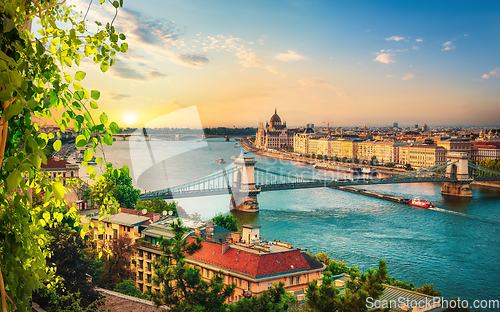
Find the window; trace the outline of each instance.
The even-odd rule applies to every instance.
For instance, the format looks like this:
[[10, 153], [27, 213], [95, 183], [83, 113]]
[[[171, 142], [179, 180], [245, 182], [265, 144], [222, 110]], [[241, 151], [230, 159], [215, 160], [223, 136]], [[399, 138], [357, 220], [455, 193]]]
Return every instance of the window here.
[[290, 285], [293, 285], [293, 278], [295, 277], [290, 277]]
[[151, 292], [152, 287], [151, 286], [147, 286], [147, 291], [150, 292]]
[[75, 177], [74, 176], [74, 172], [72, 170], [71, 174], [71, 178]]
[[147, 253], [147, 257], [150, 261], [152, 258], [152, 253], [150, 252]]
[[151, 262], [148, 262], [147, 265], [148, 271], [151, 271]]
[[139, 272], [139, 274], [138, 279], [142, 281], [143, 279], [143, 272]]
[[247, 282], [247, 287], [248, 291], [251, 291], [251, 283], [249, 282]]
[[300, 284], [300, 276], [296, 276], [296, 283], [297, 285]]
[[127, 227], [127, 232], [130, 232], [131, 228], [129, 227]]
[[143, 269], [143, 260], [139, 260], [139, 269]]
[[139, 250], [139, 257], [143, 257], [143, 251], [141, 250]]
[[138, 283], [139, 289], [142, 293], [143, 290], [143, 284], [142, 283]]
[[151, 283], [151, 277], [152, 275], [151, 274], [147, 274], [147, 282], [150, 283]]
[[239, 282], [239, 286], [242, 287], [242, 280], [240, 277]]

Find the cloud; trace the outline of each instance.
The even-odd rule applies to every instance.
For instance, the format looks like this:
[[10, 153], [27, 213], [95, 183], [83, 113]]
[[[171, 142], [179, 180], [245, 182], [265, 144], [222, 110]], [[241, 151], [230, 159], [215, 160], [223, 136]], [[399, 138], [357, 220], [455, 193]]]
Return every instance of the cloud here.
[[260, 67], [262, 62], [260, 58], [256, 55], [255, 51], [249, 50], [241, 50], [235, 54], [241, 61], [237, 62], [245, 67]]
[[115, 66], [110, 67], [110, 71], [112, 75], [118, 78], [124, 79], [144, 81], [142, 80], [147, 80], [146, 76], [135, 69], [128, 67], [128, 65], [123, 62], [118, 60], [114, 65]]
[[500, 68], [497, 68], [493, 70], [487, 74], [482, 75], [483, 80], [484, 79], [487, 79], [491, 77], [495, 77], [500, 78]]
[[376, 54], [378, 54], [374, 61], [377, 61], [385, 64], [396, 63], [394, 62], [396, 61], [391, 58], [395, 55], [388, 53], [384, 53], [383, 54], [384, 50], [380, 50], [382, 51]]
[[116, 101], [121, 100], [121, 99], [130, 97], [130, 95], [126, 94], [118, 94], [111, 92], [111, 99], [116, 100]]
[[406, 76], [401, 79], [403, 80], [408, 80], [412, 78], [416, 77], [416, 75], [412, 73], [409, 73], [405, 75]]
[[267, 65], [269, 66], [263, 67], [270, 72], [275, 74], [279, 74], [278, 70], [277, 70], [276, 66], [271, 65]]
[[424, 40], [421, 38], [417, 39], [416, 38], [416, 42], [421, 42]]
[[456, 48], [456, 47], [452, 45], [452, 41], [447, 41], [449, 42], [445, 42], [443, 45], [443, 49], [441, 50], [451, 50]]
[[398, 41], [405, 40], [405, 37], [393, 36], [392, 36], [389, 38], [384, 39], [389, 41], [390, 40]]
[[288, 53], [284, 54], [278, 54], [274, 57], [278, 60], [285, 62], [297, 61], [305, 59], [305, 57], [296, 53], [296, 52], [289, 50]]
[[160, 72], [156, 70], [151, 70], [148, 72], [148, 76], [149, 76], [154, 79], [159, 79], [166, 78], [167, 76], [167, 75]]
[[412, 46], [412, 49], [415, 50], [419, 50], [419, 47], [417, 46]]
[[388, 75], [385, 77], [389, 78], [393, 78], [395, 76], [393, 75]]
[[302, 79], [298, 81], [302, 86], [322, 86], [330, 88], [334, 90], [336, 90], [336, 87], [330, 83], [324, 80], [320, 79]]
[[204, 64], [209, 62], [209, 60], [207, 57], [197, 54], [181, 54], [177, 56], [177, 59], [182, 62], [193, 66], [198, 67]]

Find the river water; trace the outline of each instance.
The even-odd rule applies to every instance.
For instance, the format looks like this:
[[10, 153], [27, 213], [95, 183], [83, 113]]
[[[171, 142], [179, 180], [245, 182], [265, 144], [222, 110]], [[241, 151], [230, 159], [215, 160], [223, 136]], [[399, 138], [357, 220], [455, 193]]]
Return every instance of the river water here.
[[[342, 260], [351, 265], [357, 265], [362, 271], [377, 267], [379, 259], [386, 259], [390, 276], [421, 286], [426, 283], [434, 283], [435, 289], [440, 290], [445, 298], [458, 297], [469, 300], [500, 300], [499, 282], [500, 278], [500, 189], [473, 186], [473, 198], [443, 197], [440, 193], [441, 183], [420, 183], [415, 184], [371, 185], [362, 188], [409, 198], [418, 196], [434, 203], [437, 208], [431, 210], [421, 209], [364, 196], [327, 188], [321, 188], [264, 192], [258, 195], [260, 210], [257, 214], [233, 213], [240, 225], [250, 223], [261, 225], [261, 237], [268, 240], [278, 239], [308, 250], [313, 253], [326, 252], [333, 259]], [[154, 151], [156, 165], [147, 168], [137, 151], [144, 151], [144, 142], [118, 141], [106, 149], [107, 160], [119, 165], [130, 165], [135, 185], [142, 190], [156, 190], [197, 179], [219, 170], [223, 167], [214, 163], [215, 158], [223, 158], [229, 162], [230, 156], [244, 152], [240, 147], [234, 148], [235, 141], [225, 142], [221, 139], [210, 139], [206, 142], [169, 142], [151, 141], [149, 148]], [[229, 213], [230, 194], [176, 200], [189, 213], [200, 213], [205, 221], [218, 212]], [[255, 156], [260, 167], [299, 172], [314, 172], [312, 166], [266, 158], [249, 153], [244, 156]], [[168, 152], [177, 149], [175, 144], [183, 145], [176, 152]], [[134, 172], [142, 172], [138, 178]]]

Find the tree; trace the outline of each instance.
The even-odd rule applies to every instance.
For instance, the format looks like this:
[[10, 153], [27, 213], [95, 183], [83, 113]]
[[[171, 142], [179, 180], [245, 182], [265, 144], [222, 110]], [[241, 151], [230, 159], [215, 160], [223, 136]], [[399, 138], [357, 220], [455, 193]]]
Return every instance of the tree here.
[[238, 231], [238, 229], [237, 220], [229, 213], [225, 215], [221, 214], [223, 213], [218, 213], [212, 218], [212, 222], [230, 231], [234, 232]]
[[117, 292], [142, 299], [147, 299], [147, 298], [140, 290], [136, 288], [132, 279], [128, 279], [120, 283], [115, 286], [114, 291]]
[[161, 213], [164, 211], [168, 211], [166, 212], [172, 211], [172, 215], [174, 216], [178, 216], [177, 208], [177, 204], [176, 202], [172, 202], [168, 203], [164, 200], [160, 198], [154, 198], [150, 200], [138, 200], [136, 206], [135, 204], [135, 209], [137, 210], [141, 210], [145, 209], [149, 212], [157, 213]]
[[366, 273], [360, 274], [350, 271], [350, 280], [345, 282], [344, 295], [339, 295], [340, 290], [334, 286], [331, 272], [325, 271], [321, 287], [318, 284], [316, 279], [308, 284], [306, 291], [307, 305], [311, 311], [343, 311], [347, 312], [354, 311], [366, 311], [366, 301], [369, 297], [375, 300], [380, 297], [384, 289], [382, 282], [386, 279], [387, 271], [385, 261], [380, 260], [378, 270], [369, 269]]
[[234, 292], [235, 284], [229, 285], [224, 285], [223, 282], [222, 272], [217, 273], [209, 282], [203, 280], [197, 267], [190, 266], [186, 261], [186, 255], [191, 255], [199, 251], [202, 247], [201, 238], [197, 237], [189, 243], [183, 236], [187, 233], [188, 229], [182, 226], [181, 220], [178, 220], [170, 225], [174, 234], [172, 241], [164, 239], [160, 242], [161, 249], [163, 254], [153, 262], [155, 273], [153, 280], [157, 285], [163, 286], [163, 291], [150, 293], [150, 297], [157, 306], [166, 305], [173, 311], [225, 311], [224, 301]]
[[326, 265], [327, 265], [332, 261], [326, 253], [324, 252], [319, 253], [316, 255], [307, 252], [308, 255], [320, 262]]
[[105, 288], [110, 289], [114, 289], [117, 285], [125, 280], [135, 278], [135, 273], [130, 269], [131, 258], [134, 254], [138, 243], [133, 243], [131, 238], [124, 236], [111, 240], [109, 248], [110, 252], [107, 257], [103, 268], [103, 272], [100, 277], [101, 281]]
[[110, 198], [114, 198], [122, 208], [134, 208], [140, 195], [140, 190], [136, 189], [132, 186], [132, 180], [128, 174], [112, 174], [107, 176], [102, 175], [102, 178], [91, 184], [89, 189], [84, 191], [84, 200], [90, 200], [92, 206], [102, 207], [108, 204]]
[[417, 288], [416, 291], [421, 293], [435, 297], [440, 297], [441, 295], [441, 291], [435, 290], [433, 284], [427, 284], [426, 282], [426, 284], [422, 286]]
[[[91, 248], [87, 239], [83, 240], [79, 234], [79, 229], [74, 227], [75, 220], [71, 220], [65, 219], [66, 223], [61, 223], [53, 227], [48, 229], [51, 240], [48, 248], [52, 253], [51, 258], [47, 259], [48, 266], [56, 269], [56, 275], [60, 282], [53, 291], [59, 297], [67, 296], [69, 301], [60, 301], [56, 304], [69, 307], [74, 299], [72, 295], [78, 293], [78, 297], [79, 305], [83, 308], [89, 307], [98, 300], [102, 299], [102, 295], [95, 289], [95, 283], [89, 279], [92, 273], [90, 269], [92, 260], [85, 256], [85, 249]], [[47, 310], [53, 310], [59, 307], [50, 302], [53, 296], [51, 291], [36, 292], [33, 298], [41, 307]]]
[[284, 286], [284, 283], [280, 281], [278, 284], [273, 284], [271, 288], [265, 291], [259, 296], [254, 296], [250, 298], [242, 298], [237, 302], [228, 306], [228, 310], [231, 312], [277, 312], [286, 311], [297, 302], [296, 298], [291, 294], [287, 292]]
[[[112, 135], [120, 130], [115, 122], [109, 123], [107, 115], [103, 112], [98, 120], [93, 118], [89, 110], [96, 109], [100, 93], [96, 90], [86, 91], [80, 83], [86, 76], [85, 72], [79, 70], [70, 75], [66, 70], [73, 65], [79, 65], [83, 57], [91, 57], [104, 73], [113, 65], [117, 53], [126, 52], [125, 36], [116, 32], [112, 22], [105, 25], [97, 22], [98, 29], [96, 33], [87, 32], [86, 15], [75, 13], [70, 6], [56, 0], [9, 0], [0, 4], [0, 16], [3, 24], [0, 39], [0, 294], [2, 311], [28, 309], [32, 291], [41, 287], [55, 274], [53, 269], [47, 270], [45, 258], [51, 256], [48, 247], [50, 237], [46, 228], [61, 222], [64, 216], [73, 217], [77, 215], [75, 208], [67, 209], [63, 197], [67, 190], [61, 180], [50, 181], [47, 174], [39, 174], [41, 162], [47, 162], [44, 150], [55, 135], [40, 132], [40, 125], [33, 116], [53, 120], [62, 133], [72, 125], [80, 134], [76, 139], [76, 147], [81, 148], [90, 143], [92, 149], [87, 149], [84, 155], [86, 165], [101, 144], [112, 144]], [[32, 21], [36, 18], [40, 21], [40, 29], [36, 38], [30, 33]], [[44, 205], [35, 205], [31, 194], [43, 194]], [[57, 152], [61, 147], [62, 141], [56, 138], [51, 145]], [[97, 171], [93, 166], [88, 166], [87, 172], [91, 178], [95, 178]], [[116, 13], [121, 5], [118, 1], [110, 2]], [[98, 157], [96, 163], [105, 163], [105, 159]], [[81, 232], [83, 236], [87, 228], [83, 227]], [[57, 110], [57, 117], [52, 115]]]

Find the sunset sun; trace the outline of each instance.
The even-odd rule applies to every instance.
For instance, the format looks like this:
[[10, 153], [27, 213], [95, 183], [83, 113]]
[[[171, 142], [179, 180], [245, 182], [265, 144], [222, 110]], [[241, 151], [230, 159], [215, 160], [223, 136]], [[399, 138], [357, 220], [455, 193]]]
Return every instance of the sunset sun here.
[[129, 125], [134, 123], [136, 120], [136, 115], [133, 113], [127, 113], [123, 118], [124, 122]]

